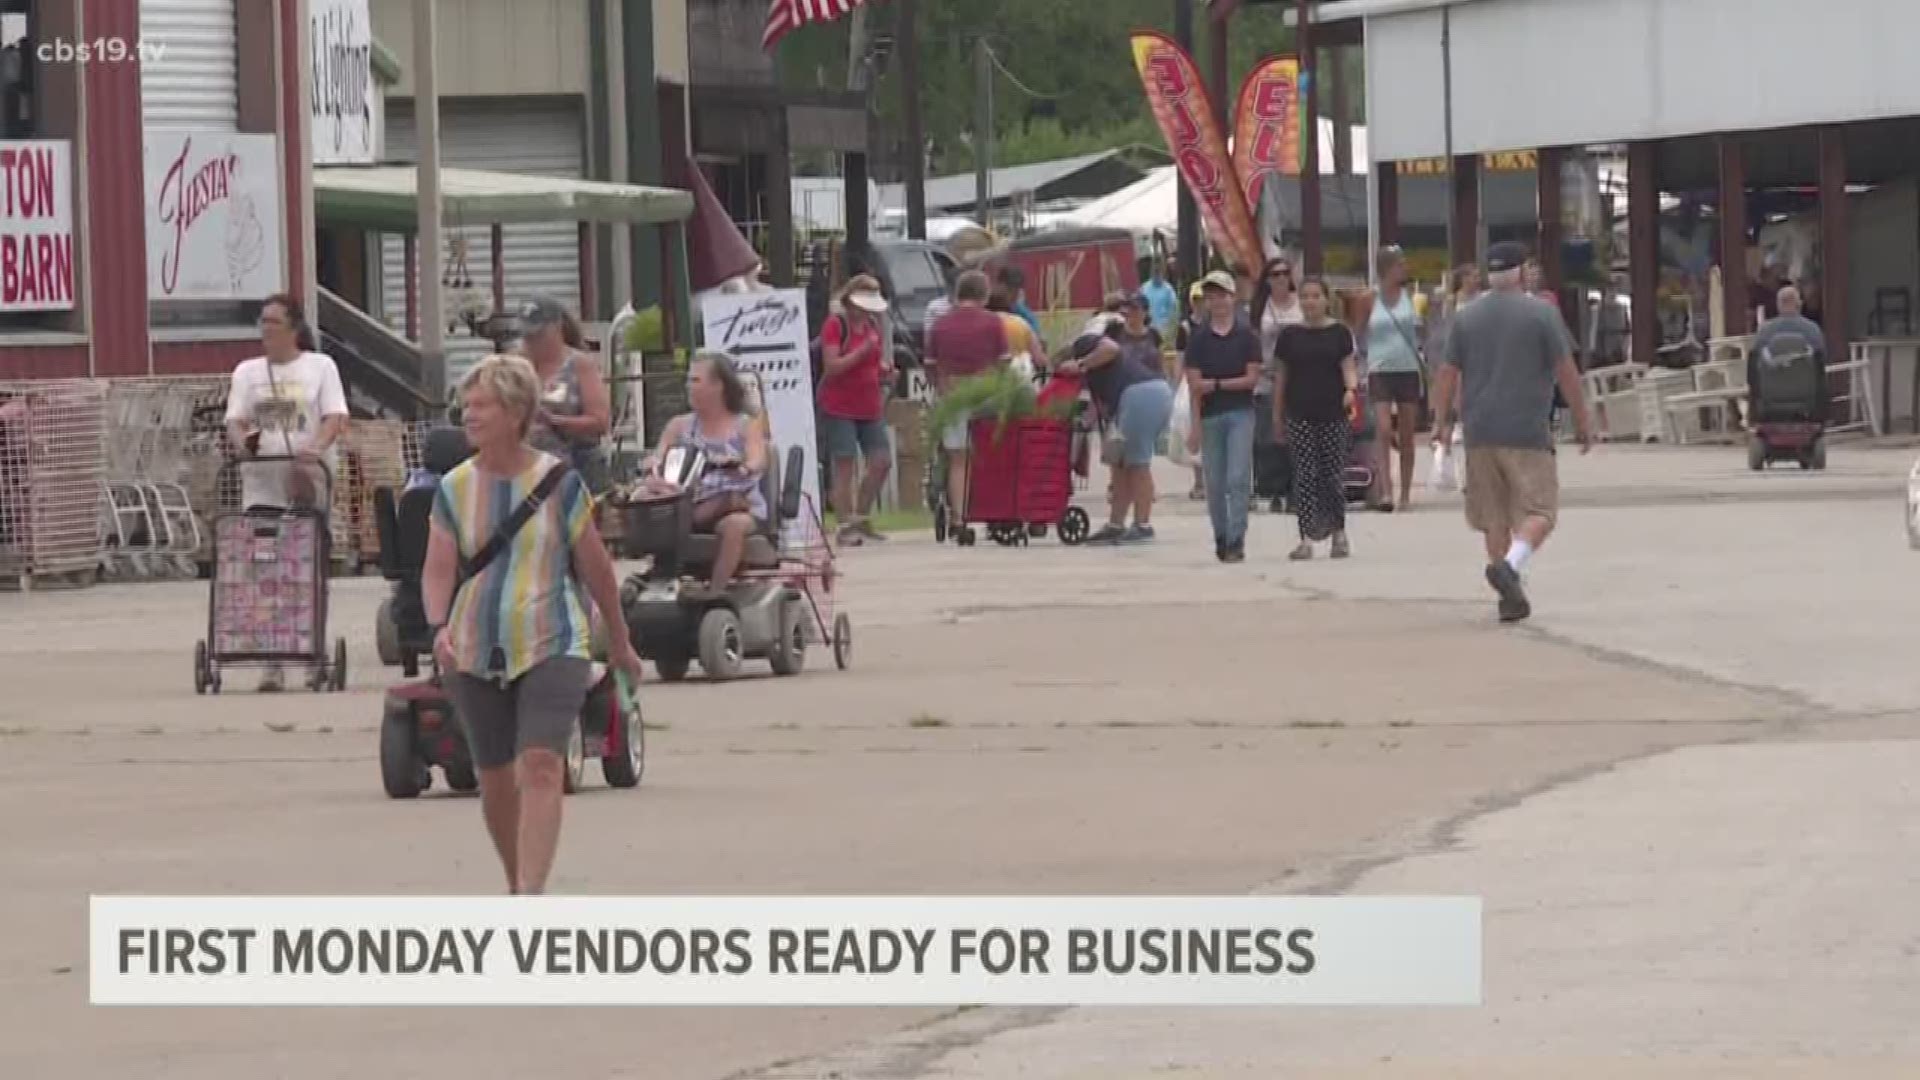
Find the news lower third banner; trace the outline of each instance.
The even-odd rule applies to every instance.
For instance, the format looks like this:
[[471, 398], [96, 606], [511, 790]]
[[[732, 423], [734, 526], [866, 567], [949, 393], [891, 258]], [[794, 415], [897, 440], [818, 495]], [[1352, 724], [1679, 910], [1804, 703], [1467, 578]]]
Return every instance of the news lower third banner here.
[[806, 1006], [961, 1005], [1477, 1005], [1482, 995], [1482, 902], [1474, 897], [168, 897], [94, 896], [90, 904], [90, 998], [96, 1005], [607, 1005]]

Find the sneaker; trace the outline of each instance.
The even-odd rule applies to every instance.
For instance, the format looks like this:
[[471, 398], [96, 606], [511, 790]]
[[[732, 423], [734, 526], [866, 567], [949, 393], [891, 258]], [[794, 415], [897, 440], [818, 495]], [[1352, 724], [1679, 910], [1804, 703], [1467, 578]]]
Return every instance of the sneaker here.
[[1280, 497], [1275, 497], [1269, 501], [1269, 512], [1276, 515], [1284, 515], [1287, 511], [1286, 502], [1284, 498]]
[[285, 670], [279, 663], [267, 667], [263, 672], [257, 688], [259, 693], [277, 693], [283, 691], [285, 687]]
[[842, 547], [857, 547], [863, 543], [864, 535], [855, 525], [849, 524], [840, 527], [836, 533], [836, 543]]
[[1151, 525], [1136, 524], [1126, 530], [1118, 541], [1123, 544], [1134, 544], [1152, 542], [1155, 538], [1155, 532]]
[[1520, 575], [1505, 561], [1491, 563], [1486, 570], [1486, 579], [1499, 595], [1498, 613], [1501, 622], [1508, 623], [1523, 621], [1531, 616], [1530, 603], [1524, 591]]
[[1190, 490], [1188, 497], [1190, 501], [1203, 501], [1206, 497], [1205, 491], [1203, 486], [1197, 485]]
[[1244, 543], [1227, 547], [1223, 561], [1229, 564], [1235, 564], [1244, 563], [1245, 559]]
[[1307, 561], [1313, 559], [1314, 549], [1310, 542], [1303, 541], [1291, 551], [1288, 557], [1293, 561]]
[[1343, 533], [1338, 533], [1332, 538], [1330, 556], [1334, 559], [1344, 559], [1350, 557], [1350, 548], [1347, 536]]
[[858, 534], [868, 540], [879, 542], [885, 542], [888, 538], [885, 534], [881, 533], [872, 523], [870, 519], [862, 518], [853, 525]]
[[1085, 542], [1089, 546], [1110, 546], [1119, 543], [1127, 533], [1126, 529], [1121, 526], [1109, 523], [1090, 536]]

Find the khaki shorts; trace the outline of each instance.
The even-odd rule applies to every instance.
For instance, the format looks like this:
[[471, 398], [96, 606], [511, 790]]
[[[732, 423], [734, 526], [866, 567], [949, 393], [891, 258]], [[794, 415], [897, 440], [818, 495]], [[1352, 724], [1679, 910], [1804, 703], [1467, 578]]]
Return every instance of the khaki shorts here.
[[1558, 505], [1557, 460], [1551, 451], [1500, 447], [1468, 447], [1466, 453], [1465, 510], [1470, 527], [1479, 532], [1515, 531], [1528, 517], [1543, 517], [1550, 525], [1556, 520]]

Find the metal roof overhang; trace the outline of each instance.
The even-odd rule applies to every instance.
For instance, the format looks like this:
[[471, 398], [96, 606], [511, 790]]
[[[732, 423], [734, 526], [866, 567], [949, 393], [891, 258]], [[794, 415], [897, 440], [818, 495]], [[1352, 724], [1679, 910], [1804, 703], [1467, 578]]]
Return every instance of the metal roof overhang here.
[[[604, 224], [656, 224], [685, 221], [694, 213], [692, 193], [676, 189], [466, 169], [448, 168], [441, 171], [443, 222], [449, 226], [573, 222]], [[380, 165], [376, 166], [323, 166], [314, 169], [315, 216], [322, 223], [390, 233], [410, 233], [417, 230], [418, 208], [414, 165]]]

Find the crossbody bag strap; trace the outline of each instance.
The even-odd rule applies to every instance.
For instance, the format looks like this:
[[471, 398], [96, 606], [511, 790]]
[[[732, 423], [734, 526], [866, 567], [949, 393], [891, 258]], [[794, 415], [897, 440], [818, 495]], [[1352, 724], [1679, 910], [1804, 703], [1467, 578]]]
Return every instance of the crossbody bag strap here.
[[553, 493], [570, 467], [562, 460], [551, 468], [500, 526], [483, 547], [462, 563], [460, 570], [460, 586], [478, 576], [502, 555], [518, 534]]
[[[1426, 357], [1412, 334], [1410, 334], [1395, 312], [1393, 305], [1385, 305], [1384, 308], [1396, 330], [1409, 347], [1415, 358], [1424, 379], [1426, 374], [1427, 364]], [[1411, 308], [1412, 304], [1411, 297], [1403, 292], [1403, 296], [1407, 299]]]

